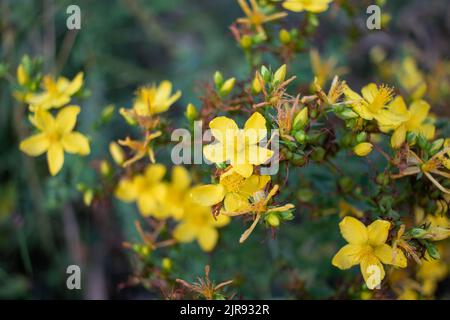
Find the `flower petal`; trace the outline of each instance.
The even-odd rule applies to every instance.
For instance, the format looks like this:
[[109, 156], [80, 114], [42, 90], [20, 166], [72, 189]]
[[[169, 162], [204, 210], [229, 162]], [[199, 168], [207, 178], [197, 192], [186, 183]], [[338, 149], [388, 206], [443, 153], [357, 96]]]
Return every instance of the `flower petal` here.
[[160, 164], [152, 164], [147, 167], [145, 171], [145, 177], [147, 181], [151, 184], [156, 183], [162, 180], [166, 172], [166, 169], [164, 165]]
[[60, 111], [58, 113], [56, 117], [56, 124], [58, 131], [59, 132], [64, 133], [68, 133], [72, 131], [76, 125], [77, 117], [80, 111], [80, 106], [71, 105], [66, 107], [65, 107]]
[[401, 124], [397, 129], [396, 128], [391, 138], [391, 146], [394, 148], [398, 148], [405, 142], [406, 138], [406, 129], [405, 125]]
[[224, 202], [224, 208], [226, 212], [235, 212], [242, 211], [246, 210], [249, 206], [250, 205], [248, 199], [248, 198], [236, 193], [228, 193], [225, 195]]
[[374, 101], [375, 97], [378, 95], [379, 91], [377, 85], [373, 83], [371, 83], [361, 89], [362, 96], [363, 96], [366, 101], [370, 102], [370, 103]]
[[185, 242], [190, 242], [194, 240], [197, 234], [196, 228], [194, 228], [192, 224], [188, 223], [184, 223], [182, 222], [176, 226], [173, 232], [173, 236], [177, 241], [187, 243]]
[[79, 90], [83, 84], [83, 76], [84, 76], [83, 72], [79, 72], [74, 78], [67, 86], [65, 89], [65, 93], [69, 95], [72, 95], [78, 91], [80, 91]]
[[49, 170], [52, 176], [56, 175], [61, 169], [63, 165], [64, 161], [64, 153], [62, 145], [59, 143], [54, 143], [49, 146], [47, 154], [47, 160], [49, 168]]
[[235, 164], [237, 165], [233, 165], [233, 169], [239, 174], [245, 178], [247, 178], [251, 176], [253, 172], [253, 165], [249, 164]]
[[367, 228], [369, 243], [373, 246], [377, 246], [381, 245], [385, 243], [387, 239], [389, 230], [392, 224], [388, 221], [379, 219], [371, 223]]
[[371, 254], [369, 254], [362, 257], [360, 265], [361, 271], [366, 284], [369, 289], [374, 289], [380, 285], [382, 280], [384, 279], [385, 273], [383, 266], [378, 258]]
[[200, 246], [203, 251], [208, 252], [212, 251], [216, 245], [218, 240], [219, 235], [217, 230], [215, 228], [211, 227], [205, 227], [201, 229], [197, 239]]
[[346, 216], [339, 224], [340, 230], [343, 237], [348, 243], [358, 245], [366, 244], [368, 240], [368, 234], [366, 226], [360, 221], [352, 217]]
[[41, 155], [48, 150], [49, 144], [49, 140], [47, 139], [47, 135], [44, 133], [41, 133], [34, 135], [24, 140], [20, 143], [20, 150], [30, 156], [37, 156]]
[[227, 159], [227, 154], [226, 149], [224, 144], [220, 142], [216, 143], [215, 143], [204, 146], [203, 151], [204, 157], [209, 161], [210, 161], [214, 163], [222, 163], [226, 161]]
[[244, 128], [244, 132], [246, 139], [249, 144], [255, 144], [267, 136], [266, 121], [264, 117], [258, 112], [255, 112], [246, 122]]
[[263, 164], [269, 160], [273, 155], [274, 151], [271, 150], [266, 148], [260, 147], [256, 145], [250, 145], [248, 148], [248, 161], [250, 164], [257, 165]]
[[420, 125], [427, 117], [430, 109], [430, 106], [426, 101], [422, 100], [417, 100], [419, 101], [414, 101], [410, 106], [411, 121], [413, 121], [416, 126]]
[[82, 134], [78, 132], [71, 132], [69, 133], [64, 135], [61, 141], [65, 151], [69, 153], [76, 153], [82, 155], [87, 155], [90, 153], [90, 149], [89, 140]]
[[358, 245], [348, 244], [341, 248], [335, 255], [332, 260], [332, 265], [342, 270], [348, 269], [355, 265], [359, 264], [362, 250], [362, 246]]
[[226, 144], [228, 140], [229, 142], [233, 141], [233, 137], [237, 134], [238, 127], [234, 120], [230, 119], [226, 117], [222, 116], [223, 117], [215, 117], [209, 124], [210, 129], [211, 127], [212, 134], [216, 139]]
[[376, 247], [375, 248], [374, 252], [376, 256], [380, 259], [382, 263], [387, 264], [394, 265], [401, 268], [405, 268], [407, 265], [407, 260], [402, 250], [398, 248], [395, 250], [387, 244], [383, 244]]
[[122, 179], [118, 184], [118, 185], [115, 192], [115, 196], [122, 201], [127, 202], [131, 202], [136, 200], [137, 196], [137, 190], [135, 185], [132, 180], [128, 179]]
[[195, 187], [191, 189], [190, 195], [193, 201], [200, 205], [207, 206], [211, 206], [216, 204], [220, 202], [224, 199], [225, 194], [225, 190], [223, 186], [219, 184], [211, 184], [205, 185]]
[[230, 217], [227, 216], [222, 214], [219, 214], [216, 218], [216, 219], [213, 218], [212, 226], [217, 227], [219, 228], [224, 226], [228, 224], [229, 224], [230, 220], [231, 220]]
[[190, 186], [191, 182], [191, 178], [186, 168], [182, 166], [174, 166], [172, 169], [171, 180], [172, 178], [172, 185], [178, 190], [185, 190]]

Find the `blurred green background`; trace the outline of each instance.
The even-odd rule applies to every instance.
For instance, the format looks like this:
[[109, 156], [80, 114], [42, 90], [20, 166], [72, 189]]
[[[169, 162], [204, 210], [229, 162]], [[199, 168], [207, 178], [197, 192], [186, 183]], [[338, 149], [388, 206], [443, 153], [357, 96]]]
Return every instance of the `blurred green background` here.
[[[198, 96], [205, 81], [210, 81], [214, 70], [221, 70], [225, 76], [248, 77], [251, 69], [228, 29], [232, 22], [243, 14], [234, 0], [165, 0], [63, 1], [1, 0], [0, 5], [0, 62], [13, 76], [23, 54], [43, 57], [45, 72], [61, 74], [71, 78], [81, 69], [85, 74], [85, 87], [91, 96], [81, 101], [80, 131], [87, 133], [93, 141], [89, 167], [95, 167], [95, 161], [106, 157], [109, 142], [125, 136], [130, 129], [118, 114], [107, 126], [98, 127], [98, 120], [104, 107], [112, 103], [117, 107], [130, 107], [134, 90], [139, 86], [167, 79], [183, 92], [182, 98], [171, 109], [169, 115], [180, 120], [188, 101], [201, 106]], [[113, 201], [107, 206], [86, 208], [76, 184], [96, 181], [94, 170], [86, 170], [86, 160], [68, 156], [63, 172], [53, 179], [48, 176], [44, 157], [29, 158], [19, 152], [18, 144], [28, 131], [23, 109], [10, 95], [13, 87], [6, 76], [0, 82], [0, 298], [80, 298], [93, 299], [116, 298], [155, 298], [154, 294], [140, 288], [118, 288], [134, 270], [128, 253], [122, 246], [122, 241], [138, 240], [133, 223], [138, 216], [137, 210], [132, 206]], [[239, 220], [221, 231], [220, 245], [212, 254], [201, 253], [196, 243], [180, 246], [170, 252], [176, 275], [190, 281], [202, 274], [205, 263], [212, 264], [211, 277], [219, 282], [231, 278], [237, 279], [235, 289], [243, 298], [318, 298], [339, 297], [340, 278], [354, 279], [359, 272], [340, 272], [331, 266], [330, 259], [342, 243], [337, 226], [338, 216], [314, 212], [314, 206], [298, 202], [295, 221], [282, 226], [275, 240], [260, 227], [242, 247], [236, 241], [245, 226]], [[426, 75], [443, 69], [448, 81], [448, 71], [450, 16], [447, 0], [390, 1], [385, 7], [392, 16], [389, 25], [378, 32], [365, 29], [366, 8], [373, 1], [337, 1], [345, 9], [332, 8], [320, 16], [320, 27], [308, 47], [317, 47], [323, 57], [334, 57], [340, 66], [347, 66], [346, 80], [357, 89], [371, 81], [384, 79], [373, 59], [373, 48], [378, 46], [386, 53], [382, 60], [400, 61], [406, 55], [414, 57]], [[312, 167], [291, 179], [290, 186], [295, 194], [303, 188], [314, 190], [327, 190], [314, 199], [322, 207], [336, 207], [332, 173]], [[298, 76], [297, 85], [308, 84], [313, 76], [308, 53], [297, 54], [288, 72]], [[66, 290], [66, 267], [70, 264], [82, 265], [83, 290]], [[81, 31], [68, 31], [66, 27], [66, 7], [76, 3], [81, 9]], [[450, 116], [448, 86], [441, 89], [432, 102], [434, 113]], [[367, 182], [367, 167], [360, 163], [348, 163], [348, 171], [356, 181]], [[287, 27], [295, 25], [301, 15], [294, 15], [282, 23]], [[264, 62], [281, 63], [266, 56]], [[394, 74], [391, 85], [398, 85]], [[318, 181], [311, 185], [305, 181]]]

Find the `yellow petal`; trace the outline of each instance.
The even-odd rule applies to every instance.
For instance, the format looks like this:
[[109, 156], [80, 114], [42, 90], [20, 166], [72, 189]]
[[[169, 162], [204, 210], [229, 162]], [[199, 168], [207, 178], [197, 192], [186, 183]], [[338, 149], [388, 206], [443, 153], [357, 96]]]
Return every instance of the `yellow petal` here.
[[80, 111], [80, 107], [78, 106], [73, 105], [65, 107], [60, 111], [59, 111], [56, 117], [56, 125], [58, 129], [59, 132], [64, 133], [68, 133], [72, 131], [76, 125], [77, 117]]
[[339, 224], [340, 230], [343, 237], [348, 243], [358, 245], [362, 245], [367, 243], [368, 239], [368, 234], [367, 229], [362, 222], [352, 217], [346, 216]]
[[266, 148], [260, 147], [256, 145], [250, 145], [248, 148], [248, 162], [251, 164], [256, 165], [260, 165], [266, 163], [273, 155], [274, 153], [275, 152]]
[[215, 228], [211, 227], [205, 227], [200, 230], [200, 231], [197, 239], [200, 246], [203, 251], [209, 252], [213, 250], [217, 243], [219, 235], [217, 230]]
[[348, 269], [355, 265], [359, 264], [362, 250], [361, 251], [362, 247], [359, 245], [355, 245], [350, 244], [346, 245], [337, 252], [333, 258], [332, 265], [342, 270]]
[[62, 145], [59, 143], [54, 143], [49, 146], [47, 154], [47, 160], [49, 168], [49, 170], [52, 176], [56, 175], [61, 169], [63, 165], [64, 161], [64, 153]]
[[204, 185], [195, 187], [191, 189], [190, 196], [194, 202], [204, 206], [211, 206], [216, 204], [220, 202], [224, 199], [225, 194], [225, 190], [223, 186], [219, 184], [215, 185], [212, 184], [208, 185]]
[[405, 268], [407, 265], [407, 260], [404, 254], [401, 249], [397, 248], [394, 252], [394, 249], [388, 245], [387, 244], [383, 244], [376, 247], [375, 246], [374, 254], [380, 259], [382, 263], [387, 264], [394, 265], [401, 268]]
[[407, 115], [408, 113], [407, 107], [404, 100], [402, 96], [397, 96], [389, 105], [389, 110], [394, 113], [400, 115]]
[[239, 193], [247, 198], [251, 196], [256, 192], [263, 189], [267, 184], [270, 180], [270, 176], [265, 176], [253, 175], [246, 179], [242, 185], [239, 190]]
[[284, 1], [283, 4], [282, 4], [285, 9], [295, 12], [301, 12], [305, 10], [303, 3], [293, 0], [286, 0], [288, 1]]
[[138, 196], [137, 203], [138, 208], [142, 216], [149, 216], [154, 214], [158, 208], [158, 204], [156, 196], [150, 192], [146, 191], [148, 192], [142, 193]]
[[416, 125], [420, 125], [427, 117], [430, 109], [430, 106], [426, 101], [422, 100], [417, 100], [419, 101], [415, 101], [411, 104], [410, 109], [411, 118]]
[[49, 141], [45, 133], [40, 133], [35, 135], [34, 135], [24, 140], [20, 143], [20, 150], [30, 156], [37, 156], [41, 155], [45, 152], [46, 152], [49, 146]]
[[191, 182], [191, 178], [188, 171], [187, 171], [185, 167], [181, 166], [174, 166], [172, 169], [172, 177], [171, 175], [172, 180], [172, 184], [176, 189], [180, 190], [184, 190], [188, 188], [190, 186]]
[[428, 124], [421, 125], [418, 131], [418, 133], [422, 134], [426, 139], [430, 140], [434, 138], [435, 134], [435, 126], [432, 124], [426, 123]]
[[385, 243], [387, 239], [389, 230], [392, 224], [388, 221], [379, 219], [371, 223], [367, 228], [369, 243], [373, 246], [378, 246]]
[[239, 174], [245, 178], [247, 178], [251, 176], [253, 172], [253, 165], [249, 164], [235, 164], [237, 165], [233, 165], [233, 169]]
[[69, 153], [74, 153], [82, 155], [87, 155], [90, 153], [90, 149], [89, 140], [82, 134], [78, 132], [71, 132], [69, 133], [64, 135], [61, 141], [65, 151]]
[[227, 159], [227, 154], [226, 149], [224, 144], [220, 142], [216, 143], [215, 143], [207, 145], [203, 148], [203, 151], [205, 158], [213, 163], [222, 163], [226, 161]]
[[406, 129], [405, 125], [400, 125], [394, 132], [391, 138], [391, 146], [394, 148], [398, 148], [405, 142], [406, 138]]
[[244, 128], [245, 135], [246, 139], [249, 144], [255, 144], [261, 140], [266, 137], [267, 133], [266, 125], [266, 121], [264, 117], [258, 112], [255, 112], [246, 122]]
[[166, 172], [166, 169], [164, 165], [160, 164], [152, 164], [147, 167], [145, 171], [145, 176], [147, 181], [152, 184], [152, 183], [156, 183], [162, 180]]
[[115, 196], [122, 201], [127, 202], [131, 202], [136, 200], [137, 196], [137, 191], [136, 186], [131, 179], [121, 179], [117, 187], [115, 192]]
[[161, 82], [157, 89], [155, 99], [156, 97], [156, 101], [161, 102], [168, 99], [171, 93], [172, 89], [172, 83], [169, 81], [165, 80]]
[[372, 290], [379, 286], [384, 278], [385, 272], [383, 266], [377, 257], [371, 254], [369, 254], [362, 257], [360, 265], [361, 271], [364, 279], [368, 288]]
[[366, 101], [370, 102], [370, 103], [374, 101], [375, 97], [378, 95], [379, 91], [376, 85], [377, 84], [372, 83], [362, 88], [361, 91], [362, 95]]
[[237, 134], [238, 127], [236, 123], [231, 119], [221, 116], [223, 117], [217, 117], [212, 120], [209, 125], [212, 135], [218, 140], [225, 143], [229, 141], [233, 141], [233, 137]]
[[36, 110], [34, 118], [34, 123], [37, 128], [43, 131], [45, 130], [53, 127], [55, 123], [55, 120], [53, 116], [49, 112], [40, 108]]
[[80, 91], [79, 90], [83, 84], [83, 76], [84, 76], [83, 72], [79, 72], [70, 83], [66, 88], [65, 91], [68, 95], [72, 95], [78, 91]]
[[236, 193], [228, 193], [225, 195], [224, 204], [224, 208], [226, 212], [234, 212], [243, 211], [247, 209], [250, 205], [248, 199], [248, 198]]
[[186, 243], [194, 240], [197, 234], [196, 228], [194, 228], [191, 224], [181, 222], [183, 223], [178, 224], [175, 229], [174, 228], [173, 235], [174, 237], [177, 241]]
[[217, 227], [219, 228], [224, 226], [228, 224], [229, 224], [230, 220], [231, 220], [230, 217], [227, 216], [222, 214], [219, 214], [215, 219], [213, 218], [212, 226]]

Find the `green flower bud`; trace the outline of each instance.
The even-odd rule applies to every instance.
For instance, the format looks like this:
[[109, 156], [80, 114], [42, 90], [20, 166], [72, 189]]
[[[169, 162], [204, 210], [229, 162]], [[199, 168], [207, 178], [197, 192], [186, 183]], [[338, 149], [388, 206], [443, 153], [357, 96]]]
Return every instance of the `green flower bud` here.
[[279, 33], [279, 39], [281, 43], [286, 44], [290, 43], [292, 41], [292, 37], [290, 33], [285, 29], [281, 29]]
[[281, 83], [285, 80], [286, 74], [286, 68], [287, 70], [286, 64], [283, 64], [275, 73], [273, 77], [273, 83]]
[[308, 136], [306, 134], [303, 130], [299, 130], [301, 131], [297, 131], [295, 135], [295, 140], [300, 144], [304, 144], [307, 140]]
[[427, 231], [421, 228], [415, 228], [411, 229], [409, 233], [410, 233], [411, 237], [419, 239], [423, 238], [427, 233]]
[[217, 71], [214, 73], [214, 77], [213, 77], [216, 88], [221, 88], [223, 84], [223, 82], [224, 80], [222, 75], [221, 72]]
[[273, 212], [269, 212], [266, 216], [266, 222], [272, 227], [277, 228], [280, 224], [280, 220], [277, 214]]
[[226, 80], [221, 87], [219, 91], [219, 92], [221, 96], [225, 96], [229, 94], [232, 90], [234, 86], [236, 78], [231, 78], [227, 80]]
[[308, 121], [308, 109], [309, 108], [305, 107], [296, 115], [293, 121], [293, 126], [294, 130], [298, 130], [303, 129], [306, 125]]
[[240, 41], [240, 43], [241, 47], [245, 50], [250, 49], [252, 45], [253, 40], [251, 39], [253, 38], [247, 35], [243, 35]]

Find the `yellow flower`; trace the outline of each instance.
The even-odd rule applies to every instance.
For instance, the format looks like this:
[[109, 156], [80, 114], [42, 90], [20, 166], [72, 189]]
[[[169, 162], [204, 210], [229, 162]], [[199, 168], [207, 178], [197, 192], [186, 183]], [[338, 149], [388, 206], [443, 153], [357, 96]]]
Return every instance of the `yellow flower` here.
[[67, 106], [58, 112], [56, 118], [51, 115], [48, 111], [40, 110], [31, 118], [34, 125], [40, 132], [26, 139], [20, 143], [20, 149], [25, 153], [31, 156], [39, 156], [47, 151], [47, 156], [48, 164], [51, 175], [56, 175], [62, 168], [64, 161], [64, 151], [70, 153], [83, 155], [84, 156], [90, 154], [90, 148], [88, 139], [81, 133], [73, 131], [77, 120], [77, 116], [80, 111], [79, 106]]
[[157, 131], [153, 133], [149, 132], [146, 132], [144, 141], [139, 141], [133, 140], [128, 137], [124, 140], [120, 140], [118, 141], [121, 146], [125, 146], [133, 150], [134, 154], [131, 158], [123, 162], [122, 166], [127, 167], [143, 158], [148, 155], [151, 162], [155, 164], [155, 157], [153, 149], [150, 143], [157, 138], [162, 135], [161, 131]]
[[274, 153], [271, 150], [258, 146], [258, 143], [267, 136], [266, 121], [260, 113], [256, 112], [246, 122], [244, 128], [240, 130], [234, 120], [224, 117], [218, 117], [212, 120], [209, 125], [212, 131], [212, 135], [216, 138], [217, 143], [211, 144], [204, 147], [203, 152], [206, 159], [214, 163], [221, 163], [228, 162], [232, 165], [234, 170], [241, 175], [246, 178], [251, 176], [253, 172], [253, 165], [261, 165], [270, 159]]
[[437, 288], [437, 284], [448, 276], [448, 267], [445, 262], [439, 260], [435, 260], [430, 257], [426, 254], [424, 259], [417, 272], [417, 277], [422, 283], [422, 293], [428, 297], [432, 297]]
[[198, 244], [200, 245], [201, 249], [207, 252], [213, 250], [217, 243], [219, 235], [217, 229], [228, 224], [230, 220], [230, 218], [224, 215], [220, 214], [216, 217], [214, 217], [209, 206], [204, 206], [197, 204], [192, 201], [188, 197], [185, 204], [186, 210], [180, 223], [176, 227], [173, 233], [175, 239], [181, 242], [190, 242], [197, 240]]
[[47, 110], [51, 108], [58, 108], [70, 102], [71, 96], [77, 92], [82, 87], [83, 83], [83, 73], [79, 72], [72, 81], [71, 81], [64, 77], [59, 77], [56, 81], [53, 77], [49, 75], [45, 76], [43, 80], [43, 84], [44, 92], [39, 93], [30, 95], [27, 99], [27, 101], [30, 105], [30, 110], [34, 112], [35, 111], [40, 108]]
[[366, 142], [362, 142], [355, 146], [353, 150], [355, 154], [361, 157], [367, 156], [372, 151], [373, 147], [374, 146], [370, 143]]
[[266, 38], [266, 34], [262, 24], [279, 19], [285, 17], [287, 14], [284, 12], [280, 12], [268, 15], [266, 15], [258, 5], [256, 0], [250, 0], [251, 9], [247, 3], [247, 0], [237, 0], [240, 7], [247, 17], [237, 19], [237, 22], [249, 26], [253, 26], [257, 32], [261, 34]]
[[295, 12], [297, 12], [308, 11], [314, 13], [320, 13], [325, 11], [328, 10], [329, 4], [334, 0], [287, 0], [283, 2], [283, 7], [288, 10]]
[[386, 105], [391, 101], [393, 92], [391, 88], [384, 86], [377, 87], [375, 84], [371, 83], [361, 89], [362, 97], [347, 86], [344, 88], [344, 94], [348, 100], [347, 103], [351, 105], [354, 111], [362, 118], [366, 120], [377, 120], [380, 126], [395, 126], [400, 124], [405, 119], [400, 115], [395, 114], [386, 109]]
[[360, 264], [361, 271], [364, 279], [369, 289], [373, 289], [379, 286], [385, 275], [383, 264], [391, 264], [403, 268], [407, 266], [407, 262], [406, 258], [401, 250], [393, 248], [385, 243], [387, 239], [389, 230], [391, 225], [390, 222], [383, 220], [377, 220], [367, 227], [360, 221], [352, 217], [345, 217], [339, 224], [340, 230], [343, 237], [349, 244], [340, 249], [338, 253], [333, 257], [332, 264], [342, 270], [348, 269], [355, 265]]
[[176, 93], [172, 95], [172, 83], [169, 81], [162, 81], [158, 87], [155, 85], [139, 88], [136, 94], [136, 98], [133, 105], [134, 110], [138, 116], [151, 116], [167, 111], [171, 105], [177, 101], [181, 96], [181, 91], [177, 91]]
[[416, 100], [422, 98], [425, 94], [427, 89], [427, 85], [424, 77], [420, 70], [418, 69], [416, 61], [411, 57], [406, 57], [401, 64], [401, 71], [397, 73], [401, 86], [407, 90], [412, 96], [412, 99]]
[[168, 189], [164, 203], [163, 209], [165, 212], [164, 216], [170, 216], [177, 220], [181, 219], [186, 211], [190, 209], [190, 200], [187, 208], [185, 204], [187, 200], [186, 199], [190, 197], [190, 190], [191, 178], [188, 171], [182, 166], [173, 166], [171, 173], [171, 181], [168, 185]]
[[212, 206], [221, 202], [224, 201], [224, 209], [228, 212], [233, 212], [248, 209], [250, 205], [249, 200], [256, 192], [263, 189], [270, 180], [270, 176], [265, 176], [253, 175], [247, 178], [245, 178], [232, 169], [221, 175], [219, 184], [214, 185], [214, 184], [198, 186], [192, 189], [191, 194], [193, 201], [205, 206]]
[[[435, 133], [435, 127], [427, 120], [429, 113], [430, 105], [423, 100], [420, 100], [413, 102], [408, 110], [402, 97], [398, 95], [389, 106], [389, 110], [399, 116], [404, 118], [400, 125], [393, 128], [395, 130], [391, 138], [391, 144], [393, 148], [399, 148], [405, 141], [407, 132], [411, 132], [422, 135], [429, 140], [433, 138]], [[385, 128], [389, 131], [392, 127]]]
[[17, 80], [20, 85], [26, 85], [29, 80], [28, 74], [27, 74], [23, 65], [21, 64], [20, 64], [17, 69], [16, 72], [17, 76]]
[[160, 164], [154, 164], [148, 166], [143, 174], [135, 175], [132, 179], [126, 178], [120, 181], [115, 192], [117, 198], [125, 202], [137, 202], [138, 209], [143, 216], [153, 216], [159, 219], [166, 218], [163, 208], [163, 200], [166, 198], [167, 188], [166, 184], [161, 181], [166, 173], [166, 168]]

